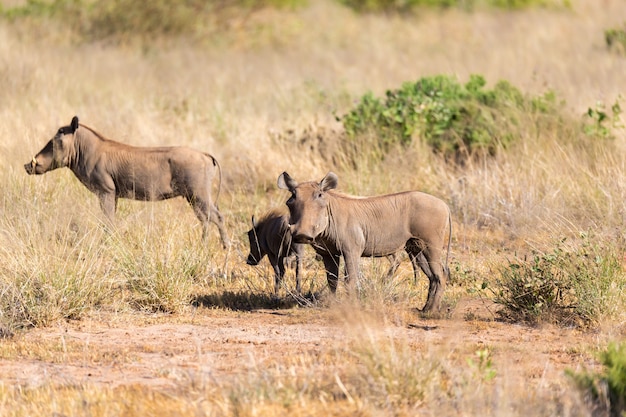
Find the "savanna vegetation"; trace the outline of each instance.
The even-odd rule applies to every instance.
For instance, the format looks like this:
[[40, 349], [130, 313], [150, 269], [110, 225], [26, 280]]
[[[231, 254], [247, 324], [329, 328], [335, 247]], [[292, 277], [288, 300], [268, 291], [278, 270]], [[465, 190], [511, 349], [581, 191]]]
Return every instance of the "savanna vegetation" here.
[[[134, 384], [107, 387], [50, 381], [36, 385], [0, 385], [0, 411], [8, 415], [364, 415], [460, 414], [465, 415], [619, 415], [626, 403], [624, 384], [625, 257], [626, 137], [622, 115], [626, 88], [622, 22], [626, 7], [621, 0], [519, 1], [317, 1], [277, 0], [171, 1], [3, 0], [0, 5], [0, 131], [2, 135], [0, 221], [0, 357], [9, 362], [23, 360], [60, 361], [74, 356], [100, 363], [133, 361], [122, 353], [112, 359], [80, 343], [49, 344], [28, 342], [28, 333], [72, 320], [150, 321], [156, 315], [175, 322], [211, 314], [235, 314], [256, 309], [292, 310], [303, 325], [319, 316], [337, 320], [352, 329], [320, 357], [304, 351], [216, 382], [204, 373], [178, 382], [175, 389], [161, 390]], [[590, 336], [584, 345], [563, 348], [581, 363], [548, 387], [543, 378], [537, 391], [519, 389], [520, 382], [501, 371], [506, 353], [485, 344], [447, 350], [415, 348], [418, 342], [391, 336], [391, 329], [409, 327], [426, 298], [426, 278], [414, 281], [407, 261], [393, 278], [385, 280], [386, 260], [365, 260], [355, 306], [330, 300], [322, 267], [312, 253], [306, 260], [302, 295], [293, 294], [293, 284], [288, 278], [278, 298], [273, 297], [273, 273], [267, 262], [254, 268], [244, 265], [250, 216], [284, 203], [286, 195], [275, 186], [278, 175], [286, 170], [299, 180], [321, 179], [330, 169], [339, 175], [340, 190], [364, 196], [418, 188], [449, 203], [453, 218], [451, 276], [444, 298], [446, 310], [432, 320], [449, 321], [459, 301], [467, 299], [489, 306], [490, 316], [463, 318], [483, 330], [495, 322], [516, 328], [549, 326]], [[200, 243], [201, 227], [183, 200], [149, 203], [119, 200], [116, 229], [108, 232], [96, 198], [65, 169], [30, 178], [22, 167], [76, 113], [85, 124], [113, 139], [140, 146], [185, 145], [211, 152], [223, 166], [219, 203], [234, 245], [223, 251], [215, 230], [207, 246]]]

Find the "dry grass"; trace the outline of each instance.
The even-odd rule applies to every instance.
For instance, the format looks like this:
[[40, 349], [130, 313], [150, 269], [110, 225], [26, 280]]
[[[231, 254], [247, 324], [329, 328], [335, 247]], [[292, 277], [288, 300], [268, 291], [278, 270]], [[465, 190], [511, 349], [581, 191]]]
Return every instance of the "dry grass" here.
[[[254, 269], [244, 264], [250, 215], [284, 203], [285, 195], [274, 184], [284, 169], [300, 180], [320, 178], [329, 170], [338, 171], [342, 190], [364, 195], [416, 188], [436, 195], [451, 203], [454, 220], [452, 263], [456, 281], [447, 289], [446, 302], [453, 307], [458, 299], [480, 286], [512, 254], [552, 246], [556, 240], [590, 229], [600, 239], [623, 242], [626, 139], [623, 129], [612, 144], [584, 148], [568, 139], [566, 129], [537, 132], [529, 127], [520, 146], [490, 162], [454, 169], [420, 146], [393, 154], [364, 173], [330, 162], [297, 141], [306, 129], [340, 129], [332, 113], [343, 114], [367, 90], [379, 95], [405, 81], [440, 73], [453, 74], [465, 81], [471, 73], [483, 74], [491, 84], [502, 78], [532, 94], [554, 89], [573, 116], [581, 115], [599, 99], [609, 104], [626, 91], [626, 58], [605, 51], [603, 30], [623, 23], [626, 7], [622, 0], [577, 0], [571, 10], [488, 11], [423, 13], [414, 20], [376, 16], [357, 16], [329, 1], [315, 1], [301, 10], [267, 12], [258, 17], [267, 30], [256, 35], [237, 30], [214, 45], [211, 41], [160, 41], [142, 48], [76, 44], [55, 27], [40, 27], [35, 36], [8, 24], [0, 25], [0, 135], [4, 138], [0, 160], [0, 276], [2, 300], [0, 323], [8, 331], [104, 313], [127, 318], [130, 311], [168, 312], [170, 321], [198, 313], [193, 305], [241, 312], [249, 306], [273, 309], [271, 269], [265, 263]], [[156, 390], [139, 385], [113, 387], [45, 384], [35, 388], [0, 386], [0, 413], [10, 415], [317, 415], [410, 415], [414, 414], [507, 415], [586, 415], [586, 409], [562, 379], [546, 390], [507, 377], [506, 355], [498, 355], [496, 381], [486, 379], [485, 364], [471, 368], [466, 359], [483, 347], [451, 347], [447, 352], [422, 350], [417, 355], [409, 342], [384, 334], [390, 323], [408, 325], [407, 311], [424, 303], [426, 282], [414, 283], [408, 262], [393, 281], [380, 280], [387, 266], [384, 261], [365, 261], [364, 271], [371, 279], [362, 285], [361, 311], [348, 326], [355, 332], [317, 357], [304, 352], [286, 362], [281, 357], [220, 382], [189, 374], [179, 380], [176, 390]], [[116, 232], [105, 233], [97, 200], [65, 170], [28, 178], [21, 167], [74, 115], [108, 137], [136, 145], [187, 145], [210, 152], [219, 160], [225, 173], [219, 205], [234, 243], [229, 251], [220, 249], [215, 229], [207, 247], [200, 244], [201, 227], [183, 200], [152, 204], [120, 201]], [[0, 357], [60, 361], [81, 356], [89, 363], [133, 362], [134, 356], [111, 357], [111, 352], [84, 352], [85, 344], [34, 344], [10, 339], [1, 342]], [[322, 266], [310, 253], [306, 266], [303, 324], [318, 316], [317, 308], [340, 312], [330, 319], [342, 323], [341, 307], [327, 300]], [[625, 318], [623, 293], [617, 292], [614, 313], [600, 330], [599, 340], [619, 333]], [[275, 139], [290, 128], [296, 132], [287, 139]], [[288, 274], [285, 291], [295, 286]]]

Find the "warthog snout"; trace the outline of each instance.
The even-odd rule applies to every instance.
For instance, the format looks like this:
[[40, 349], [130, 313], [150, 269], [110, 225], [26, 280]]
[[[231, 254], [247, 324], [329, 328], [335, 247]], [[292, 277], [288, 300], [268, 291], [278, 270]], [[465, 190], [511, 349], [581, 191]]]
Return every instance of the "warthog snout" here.
[[27, 173], [30, 175], [34, 174], [36, 172], [37, 162], [36, 158], [34, 156], [31, 161], [28, 163], [24, 164], [24, 167]]
[[313, 242], [314, 238], [313, 237], [303, 233], [298, 233], [293, 235], [293, 238], [294, 242], [299, 243], [308, 244]]
[[313, 226], [313, 231], [305, 231], [306, 228], [302, 228], [300, 224], [293, 224], [288, 226], [293, 239], [293, 241], [297, 243], [308, 244], [312, 243], [315, 239], [315, 236], [313, 234], [317, 228], [316, 226]]

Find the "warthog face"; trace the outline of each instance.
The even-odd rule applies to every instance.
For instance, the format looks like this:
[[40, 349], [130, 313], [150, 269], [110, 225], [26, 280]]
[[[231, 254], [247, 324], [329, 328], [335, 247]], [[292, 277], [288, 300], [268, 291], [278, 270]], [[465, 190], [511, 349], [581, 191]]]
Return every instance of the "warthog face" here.
[[265, 254], [263, 253], [259, 243], [257, 231], [257, 227], [254, 216], [252, 216], [252, 228], [248, 231], [248, 235], [250, 251], [248, 255], [246, 263], [249, 265], [254, 266], [258, 265]]
[[78, 118], [75, 116], [69, 126], [61, 127], [56, 134], [44, 147], [41, 151], [34, 156], [32, 160], [24, 165], [26, 172], [31, 175], [35, 174], [39, 175], [55, 169], [68, 166], [71, 153], [73, 149], [74, 134], [79, 125]]
[[290, 228], [294, 241], [298, 243], [311, 243], [325, 230], [329, 222], [329, 213], [327, 192], [337, 187], [338, 180], [336, 174], [330, 172], [322, 179], [320, 183], [311, 182], [307, 182], [299, 184], [285, 172], [278, 177], [278, 188], [289, 190], [292, 194], [286, 203], [290, 213]]

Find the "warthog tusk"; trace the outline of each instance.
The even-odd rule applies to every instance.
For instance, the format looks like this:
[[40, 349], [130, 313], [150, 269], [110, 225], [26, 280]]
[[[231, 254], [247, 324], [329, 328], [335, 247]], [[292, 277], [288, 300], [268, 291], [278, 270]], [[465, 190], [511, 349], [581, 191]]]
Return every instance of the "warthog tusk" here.
[[34, 156], [31, 162], [33, 168], [37, 166], [37, 161], [35, 157]]

